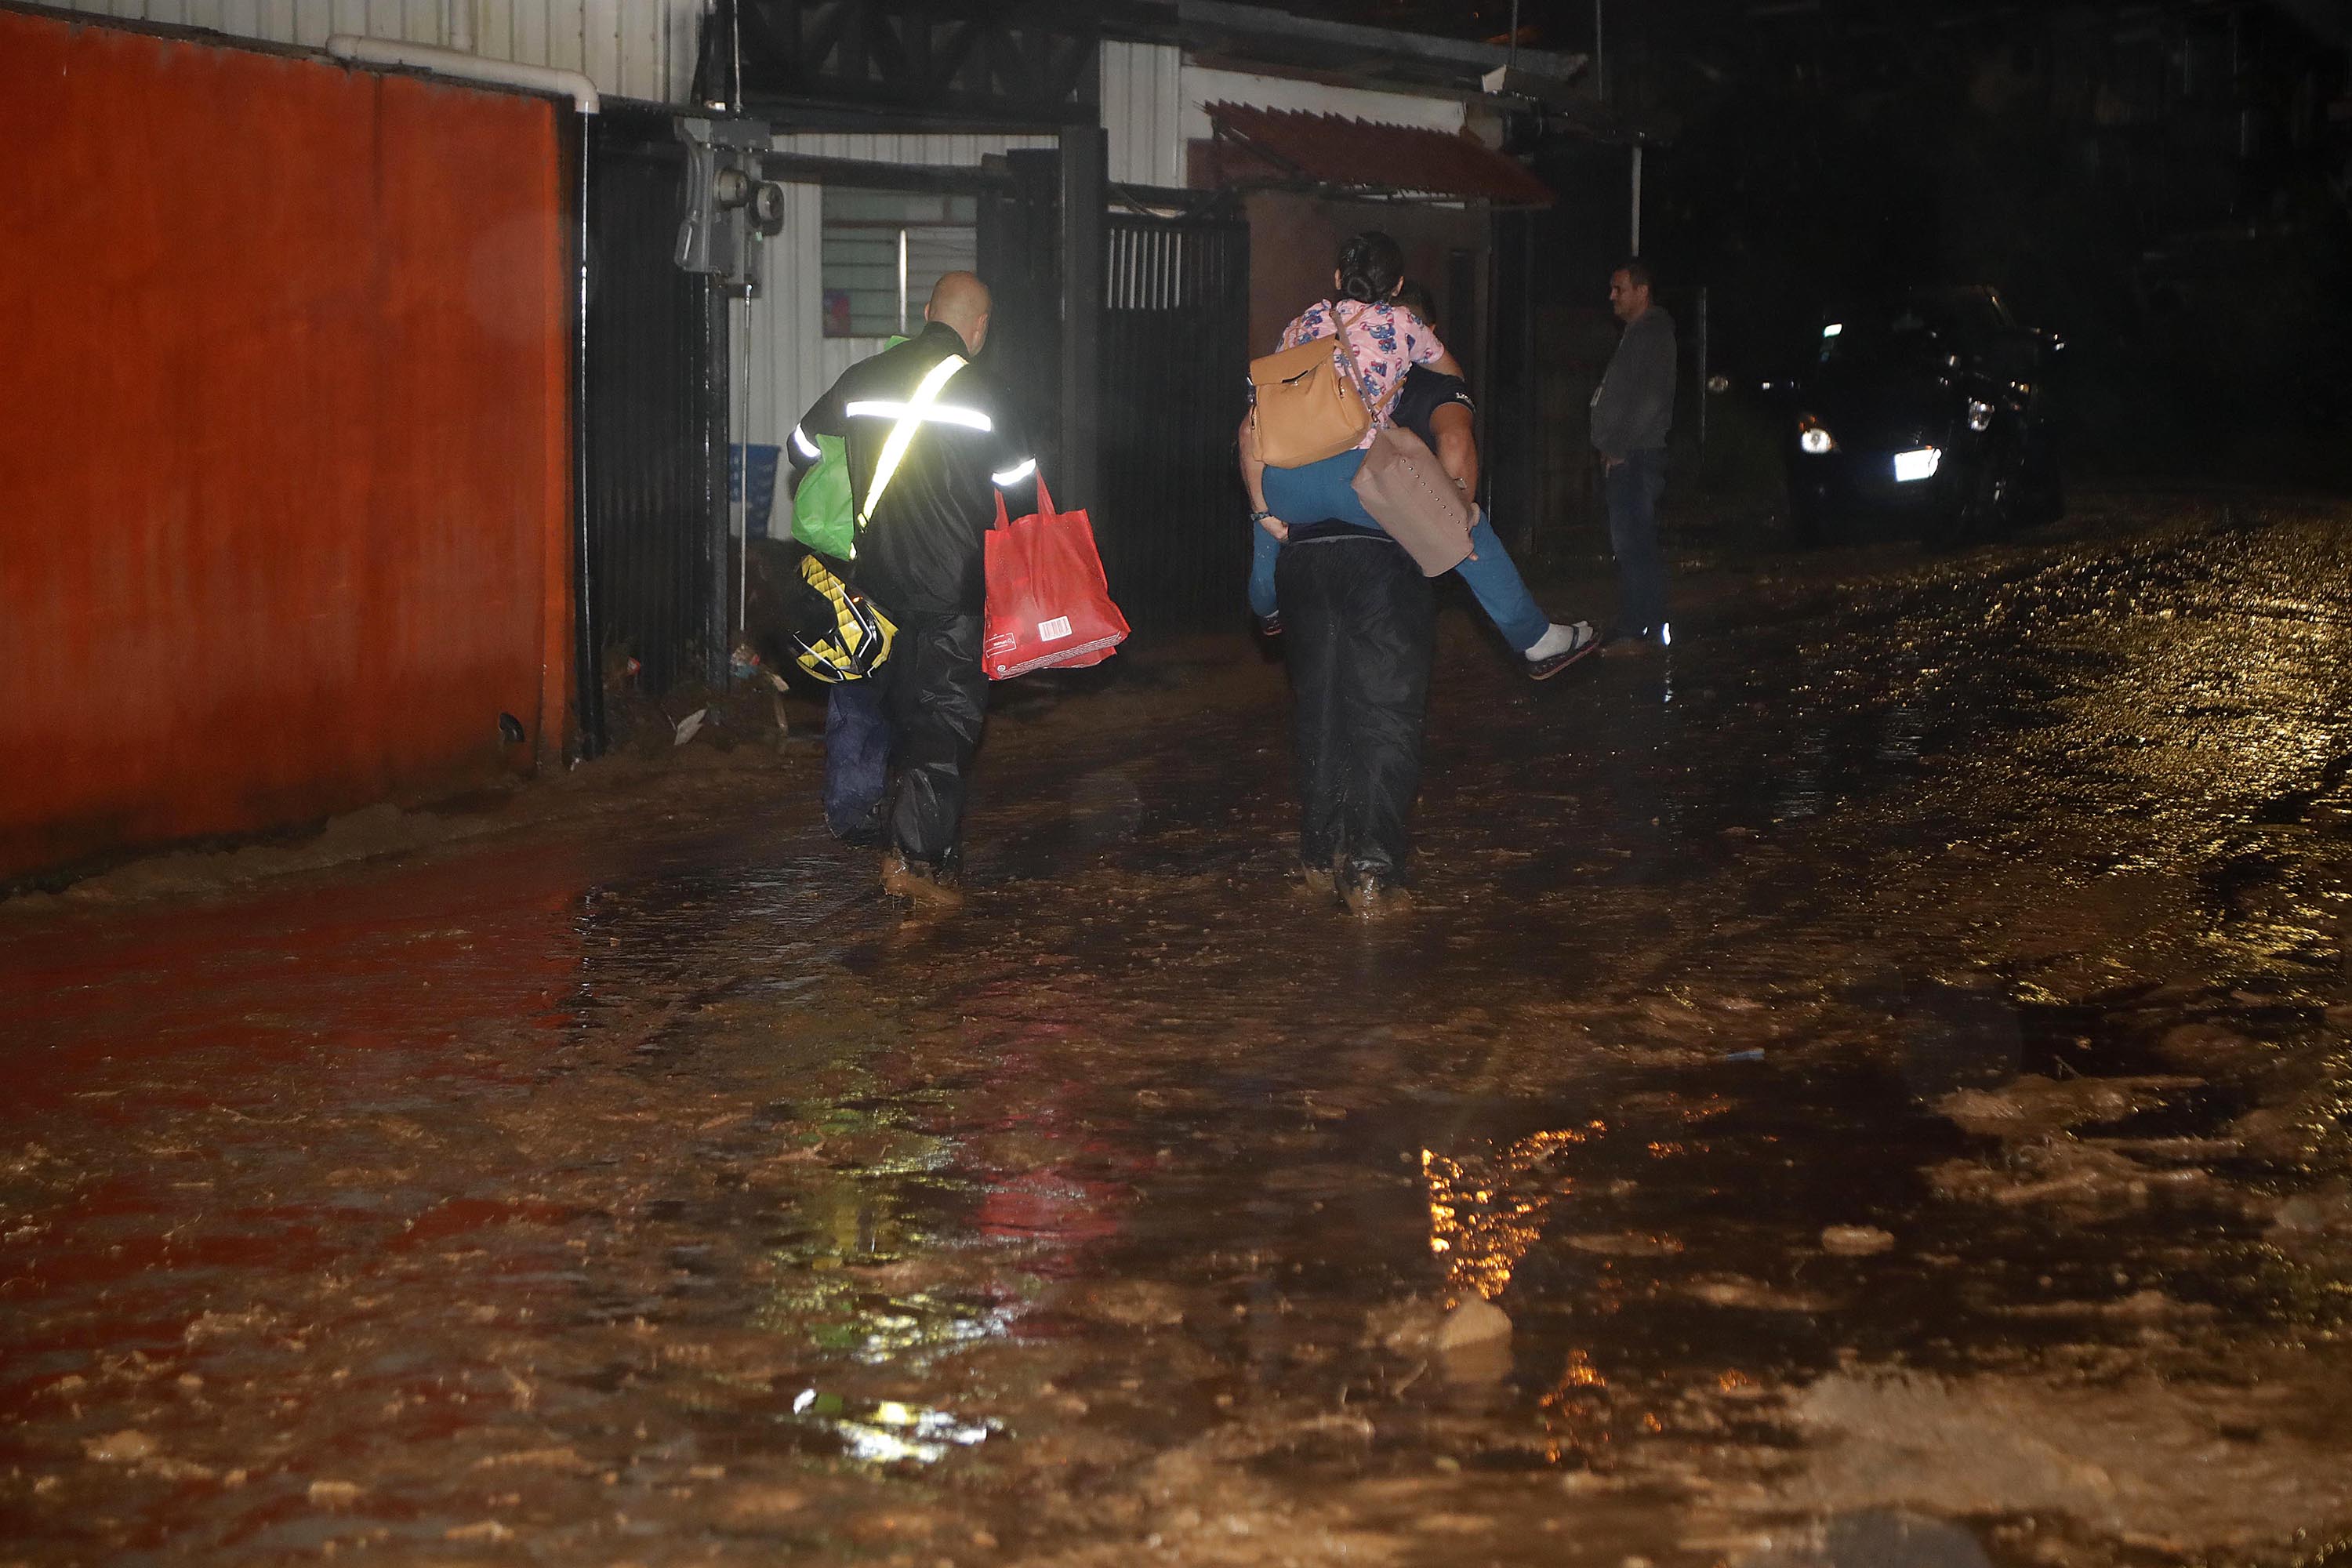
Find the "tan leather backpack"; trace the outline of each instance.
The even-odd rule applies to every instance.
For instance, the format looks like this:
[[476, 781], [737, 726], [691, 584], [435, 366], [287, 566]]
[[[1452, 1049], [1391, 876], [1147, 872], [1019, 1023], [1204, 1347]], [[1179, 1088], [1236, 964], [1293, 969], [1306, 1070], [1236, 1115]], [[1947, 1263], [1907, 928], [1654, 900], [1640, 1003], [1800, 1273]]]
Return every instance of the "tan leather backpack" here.
[[1357, 447], [1374, 421], [1364, 403], [1345, 321], [1335, 304], [1331, 312], [1338, 328], [1336, 347], [1347, 365], [1344, 374], [1334, 362], [1332, 340], [1318, 338], [1253, 361], [1249, 368], [1255, 400], [1253, 411], [1260, 458], [1269, 466], [1289, 469], [1328, 458]]

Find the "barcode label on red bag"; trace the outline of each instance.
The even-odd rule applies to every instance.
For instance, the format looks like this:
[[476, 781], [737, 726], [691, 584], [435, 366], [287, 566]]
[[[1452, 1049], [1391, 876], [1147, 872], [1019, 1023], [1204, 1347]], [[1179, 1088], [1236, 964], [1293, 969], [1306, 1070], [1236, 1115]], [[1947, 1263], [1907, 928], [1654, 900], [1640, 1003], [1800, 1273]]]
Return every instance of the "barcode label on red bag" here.
[[1049, 642], [1068, 637], [1071, 633], [1072, 627], [1069, 616], [1064, 616], [1039, 623], [1037, 628], [1040, 640]]

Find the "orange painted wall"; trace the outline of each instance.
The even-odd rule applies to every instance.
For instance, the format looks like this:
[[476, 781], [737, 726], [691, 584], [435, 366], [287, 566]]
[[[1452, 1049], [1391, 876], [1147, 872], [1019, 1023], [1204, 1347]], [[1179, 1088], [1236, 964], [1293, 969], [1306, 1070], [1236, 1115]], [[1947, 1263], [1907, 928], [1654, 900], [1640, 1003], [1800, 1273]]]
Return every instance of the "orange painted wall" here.
[[[0, 879], [125, 847], [293, 822], [560, 756], [568, 689], [567, 209], [554, 106], [538, 100], [348, 70], [330, 63], [165, 39], [0, 10]], [[499, 743], [499, 711], [522, 720], [530, 743]]]

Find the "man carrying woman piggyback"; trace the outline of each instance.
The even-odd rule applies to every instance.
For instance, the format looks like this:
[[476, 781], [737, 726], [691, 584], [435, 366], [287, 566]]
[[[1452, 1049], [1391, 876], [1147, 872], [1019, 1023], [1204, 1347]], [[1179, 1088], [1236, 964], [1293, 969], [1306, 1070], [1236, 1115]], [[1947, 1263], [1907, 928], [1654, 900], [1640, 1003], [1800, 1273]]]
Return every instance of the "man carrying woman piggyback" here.
[[[1397, 901], [1406, 879], [1433, 631], [1434, 599], [1423, 573], [1370, 513], [1351, 485], [1369, 448], [1392, 414], [1396, 392], [1416, 364], [1459, 375], [1459, 368], [1427, 323], [1393, 301], [1403, 281], [1402, 248], [1387, 235], [1366, 231], [1347, 241], [1337, 260], [1334, 298], [1312, 304], [1285, 330], [1284, 350], [1330, 340], [1336, 374], [1352, 377], [1370, 422], [1351, 448], [1286, 468], [1260, 461], [1255, 408], [1241, 432], [1241, 467], [1258, 529], [1250, 589], [1252, 607], [1268, 631], [1284, 626], [1294, 688], [1302, 875], [1310, 890], [1339, 893], [1351, 910], [1370, 915]], [[1555, 668], [1590, 643], [1590, 628], [1549, 624], [1482, 518], [1473, 538], [1487, 583], [1464, 564], [1483, 605], [1533, 664]]]

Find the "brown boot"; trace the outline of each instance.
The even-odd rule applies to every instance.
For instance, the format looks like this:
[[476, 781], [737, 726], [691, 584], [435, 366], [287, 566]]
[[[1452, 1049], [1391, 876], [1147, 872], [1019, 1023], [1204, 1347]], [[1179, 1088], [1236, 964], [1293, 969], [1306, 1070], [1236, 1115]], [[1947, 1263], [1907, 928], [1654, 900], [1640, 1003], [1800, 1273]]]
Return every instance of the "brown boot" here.
[[881, 889], [887, 894], [908, 898], [919, 907], [947, 911], [961, 907], [965, 896], [961, 889], [943, 880], [936, 869], [908, 858], [902, 850], [894, 847], [883, 852], [881, 867]]

